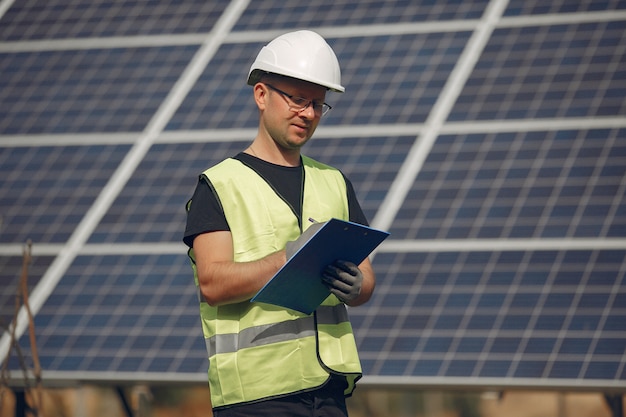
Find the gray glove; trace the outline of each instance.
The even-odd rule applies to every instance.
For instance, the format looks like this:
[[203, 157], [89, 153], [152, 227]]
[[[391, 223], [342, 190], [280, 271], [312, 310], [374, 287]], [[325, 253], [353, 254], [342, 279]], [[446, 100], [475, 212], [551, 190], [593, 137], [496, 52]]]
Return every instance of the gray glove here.
[[337, 259], [333, 264], [327, 266], [323, 273], [322, 278], [329, 288], [331, 293], [336, 296], [345, 303], [349, 302], [357, 298], [361, 291], [363, 277], [362, 273], [354, 263]]

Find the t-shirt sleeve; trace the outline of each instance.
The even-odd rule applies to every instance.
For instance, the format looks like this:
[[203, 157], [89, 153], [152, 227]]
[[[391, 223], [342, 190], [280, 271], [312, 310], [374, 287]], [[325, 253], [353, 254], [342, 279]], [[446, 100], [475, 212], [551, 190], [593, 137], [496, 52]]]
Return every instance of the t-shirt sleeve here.
[[188, 247], [192, 247], [194, 238], [200, 234], [215, 231], [226, 231], [230, 230], [220, 203], [209, 182], [208, 178], [201, 176], [197, 184], [193, 195], [188, 204], [187, 219], [183, 241]]
[[344, 177], [346, 184], [347, 194], [349, 209], [349, 220], [354, 223], [362, 224], [368, 226], [369, 226], [368, 220], [363, 212], [361, 207], [356, 196], [356, 193], [350, 180], [344, 175]]

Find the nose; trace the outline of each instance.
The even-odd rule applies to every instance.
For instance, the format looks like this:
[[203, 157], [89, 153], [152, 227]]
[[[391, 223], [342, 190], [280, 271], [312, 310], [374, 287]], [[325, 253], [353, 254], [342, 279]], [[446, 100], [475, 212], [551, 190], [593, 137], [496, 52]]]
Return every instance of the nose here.
[[311, 119], [315, 118], [317, 115], [315, 111], [314, 106], [312, 101], [309, 101], [307, 105], [299, 112], [300, 116], [302, 116], [306, 118]]

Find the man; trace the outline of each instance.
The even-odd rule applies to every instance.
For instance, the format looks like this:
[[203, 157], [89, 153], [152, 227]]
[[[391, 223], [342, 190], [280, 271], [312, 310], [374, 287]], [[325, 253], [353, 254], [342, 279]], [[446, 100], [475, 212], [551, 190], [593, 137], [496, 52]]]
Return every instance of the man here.
[[259, 117], [258, 133], [247, 149], [205, 171], [201, 176], [193, 196], [187, 205], [188, 215], [184, 241], [188, 246], [199, 294], [202, 324], [209, 357], [209, 383], [214, 416], [347, 416], [345, 397], [351, 394], [362, 371], [345, 305], [358, 306], [369, 300], [375, 287], [375, 277], [369, 259], [358, 265], [339, 260], [326, 268], [321, 278], [332, 293], [312, 315], [306, 315], [290, 309], [249, 301], [284, 264], [298, 243], [297, 238], [312, 224], [308, 218], [321, 222], [334, 218], [367, 224], [351, 184], [340, 171], [301, 155], [301, 148], [312, 136], [322, 116], [331, 107], [325, 103], [327, 91], [342, 92], [339, 64], [333, 51], [322, 37], [312, 31], [297, 31], [280, 36], [261, 49], [249, 72], [248, 84], [252, 86]]

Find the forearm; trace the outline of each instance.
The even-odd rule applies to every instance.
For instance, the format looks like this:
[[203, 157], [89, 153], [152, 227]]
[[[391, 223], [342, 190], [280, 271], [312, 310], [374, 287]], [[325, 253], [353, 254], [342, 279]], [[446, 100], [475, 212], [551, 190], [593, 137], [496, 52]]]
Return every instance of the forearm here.
[[[197, 276], [201, 294], [207, 303], [212, 306], [236, 303], [248, 300], [253, 297], [286, 262], [286, 251], [282, 250], [255, 261], [249, 262], [234, 262], [232, 239], [230, 232], [220, 231], [199, 235], [194, 240], [193, 247], [195, 255]], [[363, 277], [359, 282], [358, 296], [347, 294], [355, 289], [349, 282], [357, 276], [350, 271], [351, 277], [345, 277], [333, 283], [331, 291], [338, 291], [337, 295], [351, 306], [358, 306], [367, 302], [372, 296], [375, 286], [375, 275], [369, 259], [365, 259], [358, 267], [359, 276]], [[358, 268], [352, 264], [351, 268]]]
[[278, 271], [285, 261], [284, 251], [280, 251], [258, 260], [249, 262], [238, 262], [228, 261], [212, 262], [202, 266], [198, 271], [198, 279], [201, 292], [208, 304], [215, 306], [240, 302], [248, 300], [257, 293], [274, 274]]
[[217, 231], [199, 235], [194, 239], [193, 248], [195, 256], [197, 276], [201, 294], [209, 305], [220, 305], [240, 302], [250, 299], [282, 266], [285, 262], [285, 251], [279, 251], [254, 262], [235, 262], [233, 256], [234, 252], [231, 233], [227, 231]]

